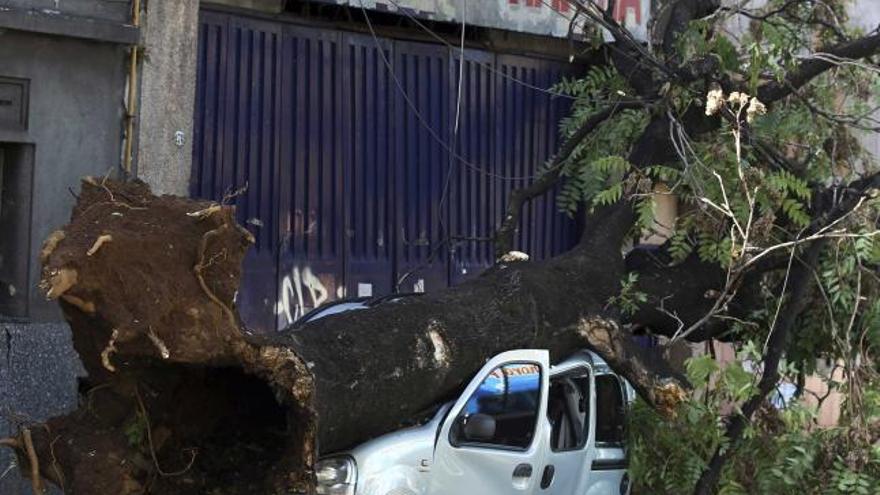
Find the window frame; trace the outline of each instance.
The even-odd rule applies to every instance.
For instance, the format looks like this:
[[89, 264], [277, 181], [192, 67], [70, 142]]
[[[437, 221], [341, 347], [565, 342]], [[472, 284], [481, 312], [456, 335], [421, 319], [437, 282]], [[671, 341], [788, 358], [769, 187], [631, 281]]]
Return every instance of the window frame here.
[[510, 366], [533, 365], [538, 369], [538, 392], [537, 409], [535, 413], [535, 421], [533, 426], [533, 430], [529, 444], [523, 447], [482, 442], [470, 442], [456, 438], [460, 429], [459, 422], [466, 410], [466, 406], [476, 394], [479, 386], [471, 394], [464, 403], [465, 407], [461, 409], [453, 420], [449, 429], [447, 441], [453, 449], [469, 448], [513, 452], [527, 452], [535, 445], [535, 441], [538, 436], [538, 429], [540, 425], [541, 409], [542, 402], [546, 400], [543, 393], [543, 379], [546, 372], [541, 362], [526, 360], [516, 360], [502, 363], [495, 367], [481, 380], [480, 385], [497, 369]]
[[[595, 411], [593, 411], [594, 383], [595, 375], [592, 367], [585, 363], [550, 376], [550, 384], [551, 388], [554, 379], [561, 379], [582, 373], [586, 373], [587, 385], [586, 395], [587, 405], [587, 415], [583, 426], [584, 432], [581, 440], [577, 446], [565, 449], [554, 449], [552, 445], [552, 439], [548, 437], [548, 445], [552, 453], [562, 453], [582, 451], [590, 444], [590, 436], [594, 430], [592, 423]], [[549, 412], [549, 396], [548, 398], [548, 414]]]
[[621, 377], [614, 373], [602, 373], [595, 376], [596, 379], [594, 387], [596, 392], [598, 392], [598, 381], [599, 378], [609, 377], [616, 382], [620, 400], [620, 412], [623, 416], [621, 423], [623, 428], [622, 435], [622, 440], [616, 441], [600, 441], [598, 437], [598, 422], [600, 405], [598, 393], [596, 393], [596, 429], [595, 427], [596, 439], [595, 444], [596, 448], [625, 448], [627, 433], [626, 429], [627, 425], [627, 411], [628, 407], [625, 383]]

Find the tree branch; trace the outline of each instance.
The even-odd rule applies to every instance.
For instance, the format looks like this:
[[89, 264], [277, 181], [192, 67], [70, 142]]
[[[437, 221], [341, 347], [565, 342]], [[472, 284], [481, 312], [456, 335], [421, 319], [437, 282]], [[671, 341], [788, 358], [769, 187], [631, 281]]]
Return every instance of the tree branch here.
[[789, 280], [789, 289], [786, 294], [785, 310], [780, 313], [775, 325], [771, 328], [766, 351], [763, 361], [763, 372], [756, 391], [741, 409], [742, 414], [736, 415], [731, 418], [725, 433], [728, 443], [718, 446], [711, 460], [698, 481], [693, 495], [712, 495], [720, 479], [723, 467], [736, 450], [752, 417], [764, 402], [767, 396], [775, 387], [780, 377], [778, 368], [788, 340], [788, 336], [798, 317], [810, 301], [807, 296], [812, 283], [812, 272], [826, 241], [820, 241], [811, 245], [802, 261], [793, 268]]
[[592, 132], [602, 123], [613, 116], [619, 110], [643, 107], [644, 103], [637, 101], [628, 101], [617, 103], [595, 114], [586, 120], [572, 135], [568, 137], [552, 160], [549, 168], [531, 184], [524, 188], [512, 190], [509, 196], [506, 215], [495, 234], [495, 253], [497, 259], [513, 249], [515, 236], [520, 219], [521, 208], [528, 201], [545, 193], [555, 186], [561, 176], [565, 162], [588, 135]]
[[[797, 69], [787, 75], [783, 81], [779, 82], [775, 81], [766, 83], [758, 89], [758, 97], [760, 101], [766, 104], [782, 99], [806, 84], [827, 70], [837, 65], [828, 59], [811, 58], [802, 62]], [[819, 50], [819, 51], [832, 56], [853, 59], [861, 59], [880, 52], [880, 33], [872, 35]]]

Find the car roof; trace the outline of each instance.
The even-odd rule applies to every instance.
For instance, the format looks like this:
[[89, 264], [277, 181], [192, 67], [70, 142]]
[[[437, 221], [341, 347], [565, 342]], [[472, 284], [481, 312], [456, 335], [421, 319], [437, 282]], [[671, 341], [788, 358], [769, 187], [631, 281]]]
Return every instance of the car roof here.
[[583, 349], [576, 352], [564, 360], [552, 366], [552, 369], [564, 369], [576, 366], [579, 364], [589, 364], [596, 374], [604, 374], [613, 372], [610, 367], [599, 355], [592, 351], [587, 349]]
[[[295, 327], [300, 327], [308, 323], [332, 314], [337, 314], [349, 311], [366, 308], [388, 303], [394, 303], [406, 298], [423, 295], [423, 293], [396, 293], [377, 297], [367, 296], [349, 297], [330, 301], [307, 312], [292, 325]], [[329, 310], [335, 307], [348, 304], [352, 305], [352, 307], [340, 311], [327, 314]]]
[[293, 326], [296, 327], [301, 326], [309, 322], [322, 318], [327, 310], [340, 305], [347, 304], [362, 304], [364, 308], [371, 297], [351, 297], [330, 301], [310, 310], [294, 322]]

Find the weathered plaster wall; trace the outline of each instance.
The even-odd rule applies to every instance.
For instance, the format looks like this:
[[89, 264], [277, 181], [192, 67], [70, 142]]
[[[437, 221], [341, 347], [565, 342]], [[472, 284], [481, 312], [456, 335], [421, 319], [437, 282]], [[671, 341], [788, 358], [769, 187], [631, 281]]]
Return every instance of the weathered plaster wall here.
[[26, 288], [30, 293], [30, 318], [35, 321], [56, 321], [60, 318], [55, 304], [46, 303], [36, 287], [39, 276], [37, 256], [42, 239], [66, 222], [75, 199], [68, 188], [78, 189], [79, 178], [85, 175], [104, 175], [119, 164], [123, 116], [124, 50], [117, 45], [10, 31], [0, 34], [0, 76], [30, 79], [29, 127], [26, 131], [0, 131], [0, 142], [29, 143], [34, 146], [33, 200], [30, 241], [30, 285]]
[[152, 186], [154, 191], [161, 193], [186, 195], [188, 191], [192, 157], [193, 110], [195, 93], [198, 31], [198, 0], [164, 0], [147, 4], [144, 28], [145, 48], [140, 102], [137, 165], [137, 175]]

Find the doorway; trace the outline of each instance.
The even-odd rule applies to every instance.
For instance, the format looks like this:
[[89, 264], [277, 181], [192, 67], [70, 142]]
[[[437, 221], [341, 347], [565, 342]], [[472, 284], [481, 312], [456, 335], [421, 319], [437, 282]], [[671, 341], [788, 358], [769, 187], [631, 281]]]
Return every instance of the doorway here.
[[28, 316], [31, 234], [31, 222], [33, 178], [33, 145], [27, 144], [0, 142], [0, 317], [24, 318]]

